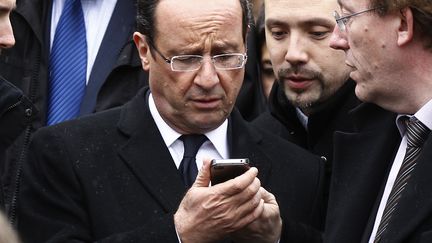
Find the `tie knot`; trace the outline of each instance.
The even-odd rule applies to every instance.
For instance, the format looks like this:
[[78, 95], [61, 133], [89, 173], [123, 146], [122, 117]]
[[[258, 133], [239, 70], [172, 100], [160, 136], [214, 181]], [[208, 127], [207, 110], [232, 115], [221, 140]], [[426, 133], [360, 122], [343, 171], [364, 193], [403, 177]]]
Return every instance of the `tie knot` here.
[[198, 151], [201, 146], [207, 139], [208, 138], [204, 135], [200, 134], [186, 134], [188, 135], [183, 135], [179, 138], [183, 141], [184, 145], [184, 157], [195, 157]]
[[409, 119], [406, 120], [406, 126], [407, 146], [410, 147], [421, 147], [427, 138], [431, 130], [415, 117], [414, 116]]

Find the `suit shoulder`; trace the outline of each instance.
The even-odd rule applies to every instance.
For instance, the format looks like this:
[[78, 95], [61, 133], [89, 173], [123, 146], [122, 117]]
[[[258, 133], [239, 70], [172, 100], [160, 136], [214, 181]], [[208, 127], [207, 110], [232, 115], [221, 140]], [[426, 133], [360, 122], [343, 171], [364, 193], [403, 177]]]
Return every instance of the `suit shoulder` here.
[[33, 137], [37, 139], [38, 137], [50, 135], [66, 136], [71, 137], [80, 134], [98, 134], [102, 130], [110, 130], [115, 129], [116, 125], [120, 118], [121, 107], [112, 109], [93, 114], [87, 115], [73, 120], [67, 121], [54, 125], [41, 128], [36, 131]]

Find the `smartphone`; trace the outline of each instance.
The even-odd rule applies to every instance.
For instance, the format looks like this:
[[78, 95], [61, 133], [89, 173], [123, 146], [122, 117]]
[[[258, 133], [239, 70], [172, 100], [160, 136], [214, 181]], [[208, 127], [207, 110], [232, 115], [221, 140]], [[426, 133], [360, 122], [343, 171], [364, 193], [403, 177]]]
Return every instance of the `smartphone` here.
[[221, 183], [234, 178], [242, 174], [247, 171], [250, 167], [248, 158], [242, 158], [240, 159], [213, 159], [211, 162], [211, 184], [214, 185]]

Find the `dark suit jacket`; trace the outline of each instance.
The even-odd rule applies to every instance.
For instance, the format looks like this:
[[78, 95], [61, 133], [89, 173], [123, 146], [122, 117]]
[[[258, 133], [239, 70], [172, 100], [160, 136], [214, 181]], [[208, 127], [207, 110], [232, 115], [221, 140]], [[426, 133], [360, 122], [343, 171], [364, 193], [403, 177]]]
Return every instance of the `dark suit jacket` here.
[[[186, 190], [177, 169], [150, 113], [144, 92], [142, 92], [125, 106], [54, 126], [40, 129], [35, 135], [31, 147], [29, 163], [25, 165], [20, 204], [18, 230], [25, 242], [66, 242], [71, 239], [88, 242], [96, 240], [118, 242], [177, 242], [173, 221], [173, 216]], [[232, 158], [247, 157], [251, 159], [252, 165], [258, 167], [261, 184], [276, 196], [284, 219], [284, 225], [307, 224], [316, 224], [316, 210], [319, 200], [322, 175], [322, 165], [319, 159], [300, 148], [271, 135], [248, 126], [236, 110], [229, 119], [229, 128], [232, 132], [229, 137], [230, 153]], [[295, 237], [299, 228], [290, 227], [289, 238]], [[310, 242], [300, 240], [296, 242]]]
[[[355, 111], [357, 130], [352, 133], [337, 133], [335, 137], [335, 159], [326, 228], [326, 242], [367, 242], [370, 236], [389, 171], [398, 148], [401, 139], [395, 123], [396, 115], [370, 104], [364, 104]], [[386, 232], [383, 236], [383, 242], [395, 243], [408, 242], [432, 242], [432, 178], [429, 174], [432, 170], [432, 137], [430, 136], [424, 145], [416, 167], [404, 192], [402, 198]]]

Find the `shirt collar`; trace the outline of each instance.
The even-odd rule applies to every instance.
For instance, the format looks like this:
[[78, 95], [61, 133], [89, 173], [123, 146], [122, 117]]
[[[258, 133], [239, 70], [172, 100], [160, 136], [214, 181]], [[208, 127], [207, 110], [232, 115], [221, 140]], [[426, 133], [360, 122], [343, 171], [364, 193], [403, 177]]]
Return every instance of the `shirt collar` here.
[[[182, 135], [170, 127], [163, 119], [157, 109], [153, 98], [150, 92], [149, 99], [149, 108], [152, 116], [165, 143], [168, 148]], [[215, 129], [204, 134], [209, 140], [213, 145], [222, 158], [229, 158], [227, 136], [228, 124], [228, 120], [226, 119], [220, 126]]]
[[307, 132], [308, 128], [308, 116], [307, 116], [297, 107], [295, 108], [297, 116], [300, 122]]
[[413, 115], [403, 114], [398, 115], [396, 119], [396, 124], [402, 137], [406, 129], [404, 123], [403, 125], [403, 121], [402, 117], [410, 117], [414, 116], [420, 121], [427, 127], [431, 130], [432, 130], [432, 100], [429, 100], [422, 108]]

